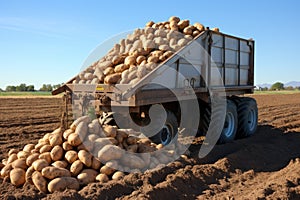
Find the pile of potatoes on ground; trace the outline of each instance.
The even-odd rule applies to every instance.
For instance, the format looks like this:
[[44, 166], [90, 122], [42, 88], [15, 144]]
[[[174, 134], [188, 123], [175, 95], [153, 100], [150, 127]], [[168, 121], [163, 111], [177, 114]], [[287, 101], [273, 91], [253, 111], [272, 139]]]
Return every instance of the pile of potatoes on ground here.
[[37, 144], [26, 144], [22, 150], [11, 149], [8, 153], [8, 158], [2, 160], [1, 166], [1, 178], [5, 179], [9, 178], [12, 184], [16, 186], [21, 186], [26, 182], [35, 185], [38, 190], [44, 193], [59, 191], [70, 189], [78, 190], [83, 186], [93, 182], [99, 182], [104, 183], [112, 179], [115, 180], [121, 179], [127, 172], [140, 172], [157, 167], [161, 167], [179, 157], [180, 148], [176, 150], [171, 146], [176, 144], [171, 144], [170, 148], [163, 147], [161, 144], [155, 144], [138, 132], [128, 129], [118, 129], [117, 127], [109, 125], [101, 125], [98, 119], [91, 120], [88, 116], [83, 116], [74, 121], [68, 130], [64, 130], [59, 128], [50, 133], [45, 134], [43, 138], [39, 140]]
[[[145, 29], [136, 29], [133, 33], [128, 35], [126, 39], [122, 39], [119, 44], [117, 44], [101, 59], [94, 63], [75, 78], [73, 82], [75, 84], [118, 84], [116, 83], [125, 84], [132, 84], [136, 83], [147, 74], [172, 55], [187, 44], [203, 31], [205, 31], [205, 27], [199, 23], [195, 23], [191, 25], [189, 20], [180, 20], [180, 18], [172, 16], [168, 21], [164, 22], [155, 23], [151, 21], [147, 23]], [[213, 29], [213, 31], [219, 31], [218, 27]]]

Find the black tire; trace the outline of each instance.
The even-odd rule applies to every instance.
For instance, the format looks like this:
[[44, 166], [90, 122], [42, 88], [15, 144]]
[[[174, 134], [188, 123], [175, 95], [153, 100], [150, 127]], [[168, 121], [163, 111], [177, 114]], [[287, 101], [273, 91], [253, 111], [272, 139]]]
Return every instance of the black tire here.
[[244, 98], [239, 98], [237, 105], [238, 111], [238, 131], [237, 138], [243, 138], [252, 136], [256, 131], [258, 123], [258, 110], [256, 100], [252, 98], [246, 97], [242, 97]]
[[235, 104], [235, 103], [230, 100], [227, 100], [227, 106], [224, 125], [222, 132], [218, 141], [219, 144], [222, 144], [232, 142], [235, 138], [237, 133], [238, 123], [238, 119], [237, 108]]
[[150, 138], [154, 143], [159, 144], [167, 145], [173, 141], [176, 137], [178, 132], [178, 124], [177, 119], [174, 113], [170, 111], [167, 111], [167, 118], [165, 123], [164, 126], [161, 131], [154, 136]]
[[197, 134], [200, 136], [201, 135], [206, 135], [207, 132], [210, 124], [211, 118], [211, 110], [210, 106], [205, 106], [201, 107], [201, 108], [199, 128], [199, 132], [201, 133]]

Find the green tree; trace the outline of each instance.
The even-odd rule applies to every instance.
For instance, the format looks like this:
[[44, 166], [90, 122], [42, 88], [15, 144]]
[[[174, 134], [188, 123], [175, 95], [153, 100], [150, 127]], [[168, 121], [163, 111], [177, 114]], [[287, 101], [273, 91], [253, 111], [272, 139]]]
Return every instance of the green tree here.
[[292, 86], [288, 86], [283, 89], [287, 90], [292, 90], [296, 89]]
[[14, 86], [7, 86], [5, 90], [5, 91], [10, 92], [16, 91], [16, 87]]
[[284, 84], [280, 82], [278, 82], [274, 83], [271, 87], [270, 90], [283, 90], [284, 88]]
[[34, 85], [30, 85], [26, 87], [26, 91], [34, 91]]
[[51, 85], [52, 84], [43, 84], [41, 88], [40, 87], [40, 91], [48, 91], [46, 92], [51, 91], [53, 90], [53, 89]]

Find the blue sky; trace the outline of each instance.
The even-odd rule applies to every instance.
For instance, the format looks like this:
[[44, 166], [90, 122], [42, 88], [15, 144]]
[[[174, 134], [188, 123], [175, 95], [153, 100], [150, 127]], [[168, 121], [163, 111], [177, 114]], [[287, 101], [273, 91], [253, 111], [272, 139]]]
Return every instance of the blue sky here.
[[219, 27], [222, 32], [246, 38], [254, 38], [256, 42], [255, 84], [272, 83], [276, 81], [287, 82], [293, 80], [300, 81], [300, 61], [298, 57], [300, 52], [300, 28], [299, 15], [300, 1], [214, 1], [210, 4], [210, 1], [131, 1], [102, 1], [60, 1], [56, 0], [48, 1], [29, 0], [23, 1], [0, 1], [0, 88], [4, 89], [8, 85], [17, 85], [21, 83], [34, 84], [37, 89], [44, 83], [56, 84], [67, 81], [79, 72], [83, 63], [91, 51], [104, 41], [114, 35], [143, 26], [148, 20], [159, 21], [166, 21], [171, 16], [178, 16], [183, 19], [188, 19], [192, 22], [199, 22], [210, 27]]

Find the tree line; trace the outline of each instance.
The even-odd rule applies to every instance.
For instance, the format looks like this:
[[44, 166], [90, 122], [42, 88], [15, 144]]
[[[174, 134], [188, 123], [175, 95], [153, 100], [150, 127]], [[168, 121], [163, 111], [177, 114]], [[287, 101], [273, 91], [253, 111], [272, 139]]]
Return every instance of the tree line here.
[[288, 86], [284, 86], [284, 84], [280, 82], [277, 82], [273, 84], [270, 88], [266, 87], [262, 88], [259, 88], [259, 90], [264, 91], [268, 91], [268, 90], [272, 91], [285, 90], [300, 90], [300, 86], [296, 87]]
[[[43, 84], [42, 87], [37, 90], [35, 89], [34, 85], [27, 85], [23, 83], [17, 86], [10, 85], [6, 87], [5, 91], [8, 92], [23, 92], [28, 91], [30, 92], [37, 91], [50, 92], [60, 87], [63, 84], [50, 85], [52, 84]], [[0, 91], [3, 91], [1, 88]]]

